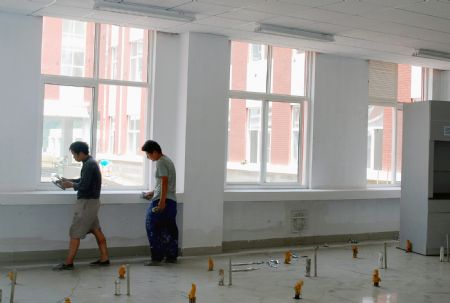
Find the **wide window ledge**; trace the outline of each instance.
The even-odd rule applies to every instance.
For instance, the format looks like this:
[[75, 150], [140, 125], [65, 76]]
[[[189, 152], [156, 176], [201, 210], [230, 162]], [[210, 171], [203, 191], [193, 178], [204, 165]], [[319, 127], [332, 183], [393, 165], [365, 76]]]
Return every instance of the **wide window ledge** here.
[[354, 189], [263, 189], [259, 190], [231, 189], [226, 190], [224, 194], [224, 202], [253, 201], [290, 201], [313, 200], [341, 200], [364, 199], [396, 199], [400, 198], [400, 187], [376, 187], [378, 188]]
[[[36, 191], [16, 192], [0, 193], [0, 205], [56, 205], [73, 204], [76, 199], [76, 192], [70, 189], [65, 191]], [[100, 199], [102, 204], [138, 204], [147, 203], [150, 201], [140, 198], [142, 191], [106, 191], [101, 193]], [[182, 204], [182, 194], [177, 194], [177, 202]]]

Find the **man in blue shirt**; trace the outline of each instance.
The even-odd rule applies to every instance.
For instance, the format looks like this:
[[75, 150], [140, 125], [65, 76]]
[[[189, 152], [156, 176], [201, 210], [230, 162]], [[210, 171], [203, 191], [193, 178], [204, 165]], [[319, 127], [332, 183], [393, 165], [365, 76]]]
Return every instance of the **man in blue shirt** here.
[[105, 266], [110, 264], [106, 240], [99, 223], [98, 217], [98, 213], [100, 206], [101, 174], [98, 164], [89, 154], [89, 147], [87, 143], [78, 141], [71, 144], [69, 149], [71, 152], [75, 161], [83, 163], [79, 179], [62, 179], [62, 186], [65, 188], [73, 188], [77, 193], [77, 200], [74, 209], [74, 214], [72, 223], [69, 233], [70, 237], [69, 252], [65, 262], [56, 266], [53, 270], [72, 270], [74, 266], [73, 262], [78, 250], [80, 243], [80, 239], [84, 238], [88, 233], [92, 233], [95, 237], [100, 251], [100, 258], [96, 261], [91, 263], [91, 265]]

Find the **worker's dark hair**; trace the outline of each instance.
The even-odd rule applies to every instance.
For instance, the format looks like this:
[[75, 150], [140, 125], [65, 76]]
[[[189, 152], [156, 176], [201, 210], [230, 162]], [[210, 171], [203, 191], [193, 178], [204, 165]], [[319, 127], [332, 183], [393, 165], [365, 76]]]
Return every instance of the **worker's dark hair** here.
[[142, 147], [142, 149], [140, 150], [150, 153], [156, 152], [155, 151], [161, 154], [162, 154], [162, 151], [160, 145], [155, 141], [151, 140], [147, 140]]
[[85, 155], [89, 155], [89, 147], [87, 143], [80, 141], [75, 141], [77, 142], [73, 142], [68, 149], [76, 154], [78, 154], [81, 152], [85, 154]]

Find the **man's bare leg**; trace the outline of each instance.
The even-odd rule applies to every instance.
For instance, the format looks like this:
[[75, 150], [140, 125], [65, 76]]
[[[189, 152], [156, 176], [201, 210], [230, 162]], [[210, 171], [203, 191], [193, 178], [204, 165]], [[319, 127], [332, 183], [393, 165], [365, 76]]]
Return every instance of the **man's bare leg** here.
[[70, 240], [68, 256], [67, 256], [65, 264], [73, 264], [74, 259], [77, 253], [80, 243], [80, 239], [72, 238]]
[[98, 229], [91, 230], [96, 239], [100, 253], [100, 261], [104, 261], [109, 260], [109, 256], [108, 252], [106, 239], [103, 233], [99, 227]]

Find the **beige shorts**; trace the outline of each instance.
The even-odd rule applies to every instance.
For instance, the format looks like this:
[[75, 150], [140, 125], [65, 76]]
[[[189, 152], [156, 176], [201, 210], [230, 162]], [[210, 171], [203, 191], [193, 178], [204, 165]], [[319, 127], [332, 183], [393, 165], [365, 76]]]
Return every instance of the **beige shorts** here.
[[98, 213], [100, 205], [100, 199], [78, 199], [74, 206], [74, 212], [72, 224], [69, 232], [70, 238], [79, 239], [85, 238], [87, 234], [96, 229], [100, 229], [100, 226], [98, 218]]

